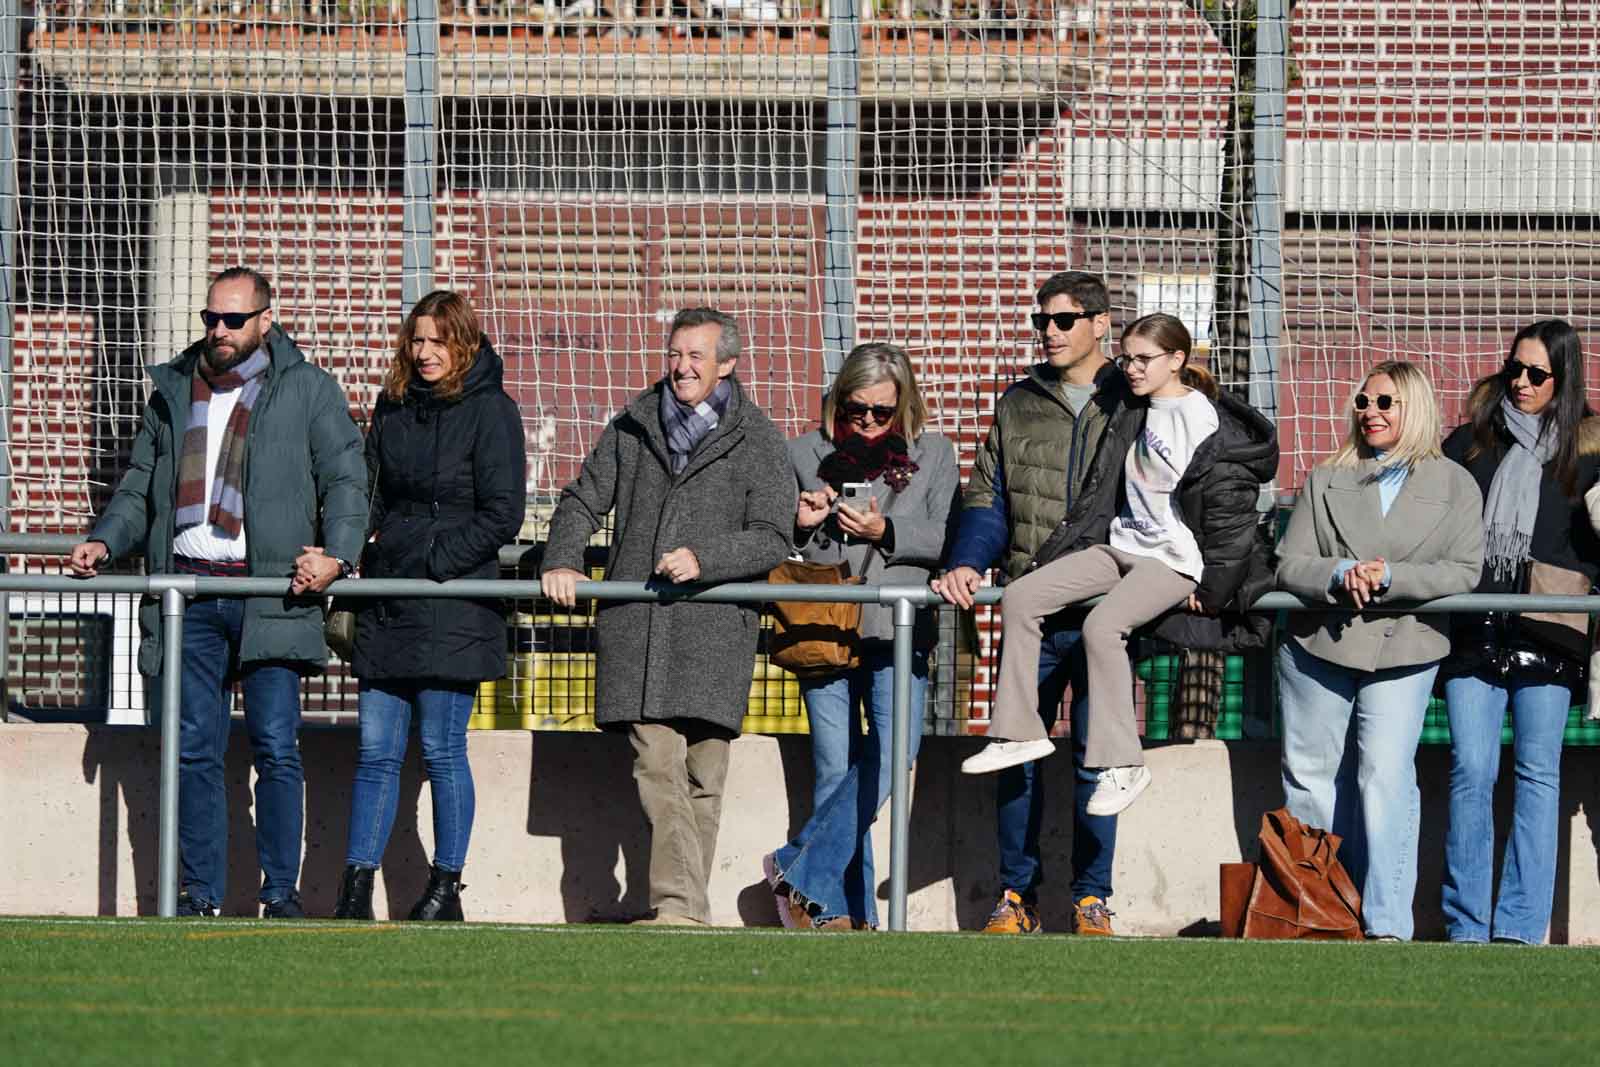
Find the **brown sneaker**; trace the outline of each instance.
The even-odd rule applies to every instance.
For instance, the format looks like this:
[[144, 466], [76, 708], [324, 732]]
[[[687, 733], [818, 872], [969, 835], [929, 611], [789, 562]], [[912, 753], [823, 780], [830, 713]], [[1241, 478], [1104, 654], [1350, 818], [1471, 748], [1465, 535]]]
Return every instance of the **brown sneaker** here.
[[1095, 896], [1084, 896], [1075, 905], [1072, 926], [1072, 932], [1079, 935], [1092, 936], [1111, 936], [1113, 932], [1111, 918], [1114, 913], [1109, 910], [1104, 900]]
[[1042, 932], [1042, 927], [1034, 907], [1024, 902], [1017, 892], [1010, 890], [1005, 890], [999, 903], [990, 917], [983, 931], [987, 934], [1032, 934]]
[[833, 932], [842, 931], [871, 931], [871, 927], [864, 921], [855, 919], [849, 916], [838, 916], [825, 920], [815, 926], [816, 930]]

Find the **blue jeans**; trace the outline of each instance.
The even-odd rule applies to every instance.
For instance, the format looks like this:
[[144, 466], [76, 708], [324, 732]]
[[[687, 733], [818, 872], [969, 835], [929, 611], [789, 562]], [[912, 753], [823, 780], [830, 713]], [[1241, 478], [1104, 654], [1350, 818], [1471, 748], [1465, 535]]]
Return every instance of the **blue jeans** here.
[[419, 719], [422, 757], [432, 796], [435, 867], [457, 873], [463, 869], [475, 811], [475, 791], [467, 756], [466, 733], [478, 686], [420, 682], [362, 683], [359, 697], [360, 751], [354, 782], [346, 864], [372, 868], [380, 866], [397, 811], [400, 777], [413, 711]]
[[[1117, 816], [1088, 816], [1085, 807], [1095, 788], [1095, 775], [1084, 768], [1087, 708], [1086, 664], [1079, 631], [1045, 621], [1039, 664], [1039, 712], [1047, 730], [1052, 728], [1069, 682], [1074, 696], [1069, 710], [1074, 778], [1074, 819], [1072, 839], [1073, 901], [1092, 895], [1109, 901], [1112, 891], [1112, 869], [1116, 844]], [[1034, 903], [1044, 876], [1039, 841], [1045, 788], [1037, 761], [1001, 770], [996, 777], [996, 803], [1001, 887], [1017, 892], [1026, 902]]]
[[[1545, 940], [1552, 910], [1558, 837], [1561, 752], [1571, 697], [1566, 686], [1544, 684], [1503, 686], [1472, 675], [1448, 679], [1445, 687], [1452, 743], [1449, 826], [1446, 841], [1442, 902], [1448, 939], [1481, 943], [1491, 937], [1536, 944]], [[1491, 912], [1494, 848], [1493, 795], [1501, 758], [1501, 731], [1508, 703], [1513, 721], [1515, 782], [1512, 826], [1501, 873], [1498, 903]]]
[[[803, 684], [816, 768], [816, 803], [811, 817], [792, 841], [776, 851], [776, 865], [785, 881], [816, 905], [822, 918], [847, 916], [877, 926], [875, 878], [870, 830], [891, 788], [892, 764], [890, 757], [893, 717], [893, 646], [879, 640], [864, 645], [861, 666], [823, 681]], [[928, 677], [927, 653], [913, 654], [909, 755], [914, 761], [920, 748]], [[867, 730], [863, 737], [859, 724], [862, 707], [866, 710]]]
[[226, 897], [228, 814], [224, 766], [231, 725], [231, 683], [237, 676], [242, 688], [246, 724], [257, 778], [254, 790], [258, 860], [262, 873], [260, 901], [281, 899], [296, 891], [301, 860], [304, 798], [304, 779], [297, 735], [300, 723], [300, 674], [296, 667], [279, 663], [257, 663], [241, 668], [238, 660], [245, 602], [240, 598], [205, 597], [192, 600], [185, 608], [180, 686], [179, 827], [182, 887], [194, 900], [220, 906]]
[[1438, 663], [1368, 672], [1341, 667], [1305, 651], [1298, 642], [1288, 638], [1277, 652], [1283, 724], [1282, 780], [1288, 811], [1302, 822], [1340, 835], [1344, 840], [1338, 857], [1362, 893], [1363, 924], [1368, 935], [1410, 939], [1414, 933], [1413, 904], [1416, 889], [1420, 807], [1415, 757]]

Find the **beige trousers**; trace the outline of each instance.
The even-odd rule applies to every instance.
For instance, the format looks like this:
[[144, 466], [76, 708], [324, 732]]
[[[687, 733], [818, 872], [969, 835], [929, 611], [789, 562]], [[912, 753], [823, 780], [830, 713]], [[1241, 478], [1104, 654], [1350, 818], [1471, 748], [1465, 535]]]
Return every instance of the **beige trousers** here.
[[1133, 677], [1127, 654], [1127, 637], [1133, 630], [1185, 601], [1197, 584], [1158, 561], [1101, 545], [1065, 556], [1007, 585], [1001, 600], [1003, 635], [1001, 667], [989, 737], [1008, 740], [1032, 740], [1048, 736], [1038, 708], [1038, 674], [1043, 620], [1063, 608], [1101, 593], [1108, 595], [1087, 614], [1081, 637], [1087, 662], [1088, 708], [1084, 765], [1091, 768], [1143, 765], [1144, 759], [1133, 703]]
[[707, 890], [718, 831], [723, 790], [728, 765], [731, 734], [718, 727], [690, 719], [632, 724], [629, 735], [635, 752], [634, 774], [643, 810], [651, 827], [649, 905], [659, 914], [683, 916], [709, 923], [710, 913]]

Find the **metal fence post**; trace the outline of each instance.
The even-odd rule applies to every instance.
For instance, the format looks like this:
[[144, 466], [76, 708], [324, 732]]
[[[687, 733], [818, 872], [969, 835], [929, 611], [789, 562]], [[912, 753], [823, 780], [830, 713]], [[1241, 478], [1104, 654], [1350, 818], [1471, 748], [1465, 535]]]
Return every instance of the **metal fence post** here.
[[433, 288], [435, 212], [439, 145], [438, 108], [439, 13], [437, 0], [407, 0], [405, 79], [405, 145], [402, 288], [403, 308], [407, 312]]
[[824, 173], [826, 224], [823, 306], [823, 327], [825, 383], [831, 383], [855, 339], [855, 307], [856, 235], [859, 198], [859, 151], [860, 129], [859, 70], [860, 18], [855, 0], [834, 0], [830, 10], [827, 121]]
[[909, 834], [909, 805], [910, 729], [923, 727], [921, 723], [911, 724], [912, 704], [913, 638], [916, 609], [907, 596], [901, 595], [893, 600], [893, 650], [894, 672], [891, 778], [891, 847], [889, 913], [889, 930], [903, 932], [906, 928]]
[[159, 826], [158, 895], [157, 914], [162, 917], [175, 917], [178, 889], [178, 783], [183, 622], [186, 598], [178, 588], [168, 587], [161, 591], [163, 638]]

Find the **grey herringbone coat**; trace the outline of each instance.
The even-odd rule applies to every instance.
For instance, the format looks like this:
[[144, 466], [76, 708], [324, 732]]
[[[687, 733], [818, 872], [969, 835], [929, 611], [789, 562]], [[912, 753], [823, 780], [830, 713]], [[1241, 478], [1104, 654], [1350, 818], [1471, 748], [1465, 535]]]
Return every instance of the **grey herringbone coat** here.
[[[734, 402], [716, 430], [698, 445], [682, 473], [673, 477], [659, 416], [664, 381], [639, 396], [608, 424], [576, 479], [563, 490], [552, 524], [542, 567], [581, 569], [584, 546], [614, 508], [614, 532], [605, 575], [610, 581], [650, 581], [658, 558], [675, 548], [688, 547], [699, 561], [702, 581], [760, 580], [788, 555], [796, 505], [795, 483], [782, 434], [734, 381]], [[759, 604], [680, 603], [603, 602], [596, 616], [596, 723], [604, 727], [676, 719], [703, 720], [736, 732], [741, 726], [751, 685], [759, 622]]]

